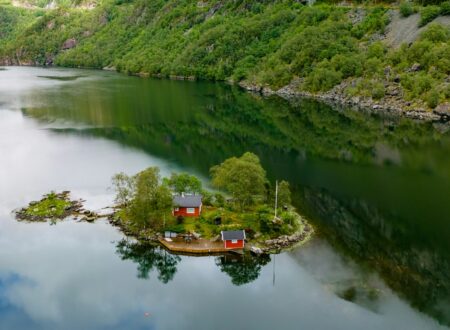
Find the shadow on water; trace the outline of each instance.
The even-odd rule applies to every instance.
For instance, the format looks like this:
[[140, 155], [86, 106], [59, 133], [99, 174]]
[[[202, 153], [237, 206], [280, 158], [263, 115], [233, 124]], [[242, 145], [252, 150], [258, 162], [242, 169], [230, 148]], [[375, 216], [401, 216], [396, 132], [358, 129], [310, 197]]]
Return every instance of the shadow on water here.
[[[106, 138], [173, 162], [181, 167], [207, 176], [211, 166], [221, 162], [228, 157], [251, 151], [259, 155], [271, 178], [287, 179], [294, 189], [294, 202], [334, 245], [369, 267], [376, 269], [393, 289], [402, 294], [415, 306], [449, 325], [449, 300], [450, 202], [450, 135], [446, 133], [447, 127], [431, 123], [417, 123], [407, 119], [368, 115], [363, 113], [338, 109], [310, 100], [301, 100], [291, 103], [275, 97], [267, 99], [243, 92], [231, 86], [200, 82], [194, 83], [157, 80], [144, 80], [114, 75], [95, 80], [85, 80], [77, 85], [63, 85], [54, 90], [39, 91], [30, 96], [30, 106], [22, 108], [23, 115], [51, 124], [54, 133]], [[244, 265], [234, 266], [220, 260], [219, 265], [225, 272], [233, 274], [246, 271]], [[238, 276], [232, 280], [241, 283]]]

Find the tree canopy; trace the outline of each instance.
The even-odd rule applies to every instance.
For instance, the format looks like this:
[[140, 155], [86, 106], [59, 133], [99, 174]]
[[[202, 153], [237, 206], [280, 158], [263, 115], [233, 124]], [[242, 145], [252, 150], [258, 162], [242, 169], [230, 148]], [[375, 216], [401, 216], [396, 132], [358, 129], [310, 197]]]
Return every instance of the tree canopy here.
[[113, 177], [113, 183], [117, 192], [116, 201], [126, 201], [126, 206], [125, 210], [129, 220], [138, 226], [144, 228], [150, 226], [155, 229], [162, 227], [162, 218], [172, 209], [172, 195], [169, 187], [161, 182], [160, 172], [158, 167], [150, 167], [132, 177], [129, 177], [123, 173], [119, 173]]
[[212, 183], [216, 188], [223, 189], [230, 193], [235, 201], [240, 207], [242, 209], [255, 203], [255, 199], [264, 195], [265, 191], [265, 183], [267, 182], [266, 173], [260, 163], [258, 156], [250, 152], [246, 152], [239, 158], [233, 157], [226, 160], [221, 164], [211, 168]]
[[122, 172], [115, 174], [112, 178], [112, 183], [114, 188], [116, 192], [115, 202], [121, 205], [127, 205], [133, 197], [134, 190], [135, 184], [135, 176], [129, 176]]
[[172, 173], [170, 178], [164, 180], [173, 191], [179, 194], [184, 193], [202, 193], [202, 183], [196, 176], [185, 173]]
[[290, 205], [291, 203], [291, 194], [289, 184], [288, 182], [283, 180], [283, 181], [280, 182], [278, 186], [278, 204], [279, 206]]

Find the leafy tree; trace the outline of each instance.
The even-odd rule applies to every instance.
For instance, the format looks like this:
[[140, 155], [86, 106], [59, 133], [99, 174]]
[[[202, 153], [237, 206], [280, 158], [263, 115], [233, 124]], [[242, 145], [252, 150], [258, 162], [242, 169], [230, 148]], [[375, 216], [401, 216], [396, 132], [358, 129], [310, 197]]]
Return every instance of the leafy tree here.
[[180, 194], [183, 193], [202, 193], [202, 184], [200, 180], [196, 176], [185, 173], [172, 173], [170, 178], [165, 180], [171, 189], [175, 192]]
[[154, 229], [160, 228], [162, 224], [161, 218], [168, 212], [169, 212], [172, 206], [172, 196], [169, 188], [165, 185], [160, 183], [161, 180], [158, 167], [151, 167], [135, 175], [135, 192], [128, 209], [128, 213], [132, 221], [141, 227], [145, 228], [150, 225]]
[[223, 195], [219, 193], [215, 193], [214, 196], [214, 205], [218, 207], [223, 207], [225, 204], [225, 199]]
[[290, 205], [291, 203], [291, 194], [289, 184], [288, 182], [283, 180], [283, 181], [280, 182], [278, 186], [278, 204], [279, 206]]
[[115, 174], [112, 178], [112, 183], [114, 188], [116, 192], [115, 202], [121, 205], [127, 205], [133, 197], [135, 186], [135, 178], [129, 176], [122, 172]]
[[202, 190], [201, 193], [202, 197], [202, 201], [203, 205], [211, 206], [213, 201], [213, 194], [206, 190]]
[[250, 205], [254, 204], [256, 198], [261, 196], [265, 193], [266, 173], [260, 163], [258, 156], [249, 152], [247, 152], [239, 158], [233, 157], [226, 160], [221, 164], [213, 167], [210, 170], [212, 178], [212, 184], [219, 189], [224, 189], [232, 195], [235, 202], [240, 206], [241, 210]]

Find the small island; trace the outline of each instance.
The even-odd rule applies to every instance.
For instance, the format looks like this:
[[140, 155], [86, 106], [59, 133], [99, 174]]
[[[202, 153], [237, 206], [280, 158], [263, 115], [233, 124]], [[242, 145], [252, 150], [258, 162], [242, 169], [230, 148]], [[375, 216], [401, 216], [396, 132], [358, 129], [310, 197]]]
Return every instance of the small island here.
[[53, 191], [43, 196], [42, 200], [30, 202], [27, 207], [15, 211], [17, 221], [43, 222], [50, 221], [55, 224], [57, 220], [62, 220], [69, 217], [76, 219], [80, 218], [86, 221], [93, 221], [98, 217], [95, 213], [83, 209], [83, 200], [70, 200], [70, 191], [64, 191], [60, 193], [55, 193]]
[[17, 220], [38, 221], [55, 221], [70, 217], [91, 222], [100, 217], [105, 217], [127, 235], [142, 241], [157, 242], [174, 253], [187, 254], [211, 254], [231, 252], [241, 253], [245, 249], [257, 254], [276, 253], [306, 241], [313, 235], [313, 227], [292, 207], [289, 183], [285, 181], [272, 183], [268, 179], [259, 159], [255, 154], [248, 152], [239, 157], [232, 157], [210, 169], [212, 189], [204, 189], [201, 180], [189, 173], [173, 173], [167, 178], [161, 177], [159, 168], [151, 167], [131, 176], [121, 172], [113, 176], [112, 183], [116, 192], [115, 205], [111, 207], [112, 212], [101, 216], [94, 212], [83, 209], [81, 201], [71, 201], [67, 191], [60, 194], [50, 193], [38, 202], [33, 202], [27, 207], [16, 211]]

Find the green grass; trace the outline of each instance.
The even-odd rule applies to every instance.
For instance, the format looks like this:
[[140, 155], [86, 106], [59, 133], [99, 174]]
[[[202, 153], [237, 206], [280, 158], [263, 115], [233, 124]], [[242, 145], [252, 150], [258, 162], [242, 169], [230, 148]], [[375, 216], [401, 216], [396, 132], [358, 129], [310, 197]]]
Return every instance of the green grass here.
[[[219, 235], [222, 230], [245, 230], [250, 233], [250, 239], [252, 239], [254, 234], [259, 233], [258, 240], [263, 240], [281, 235], [287, 235], [295, 232], [298, 228], [299, 224], [295, 218], [299, 216], [293, 211], [280, 213], [282, 219], [284, 219], [284, 223], [280, 224], [277, 228], [269, 228], [264, 224], [273, 220], [273, 213], [267, 206], [259, 205], [244, 211], [235, 210], [229, 206], [221, 208], [210, 206], [203, 207], [202, 214], [198, 217], [185, 217], [182, 224], [178, 224], [176, 217], [170, 217], [167, 221], [165, 230], [175, 231], [180, 233], [187, 232], [196, 232], [209, 239]], [[216, 225], [214, 221], [217, 217], [221, 217], [221, 225]]]
[[60, 198], [54, 193], [50, 193], [43, 199], [33, 205], [29, 205], [25, 210], [25, 214], [29, 216], [36, 216], [46, 218], [56, 218], [60, 217], [64, 215], [67, 207], [71, 206], [70, 201]]

